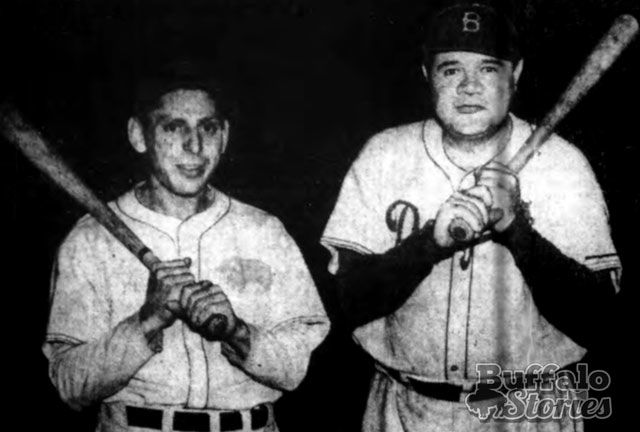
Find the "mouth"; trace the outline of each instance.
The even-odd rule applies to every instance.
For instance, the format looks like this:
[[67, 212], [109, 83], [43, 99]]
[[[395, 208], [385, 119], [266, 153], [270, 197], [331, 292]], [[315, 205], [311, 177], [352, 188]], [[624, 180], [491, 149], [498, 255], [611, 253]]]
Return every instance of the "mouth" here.
[[176, 166], [179, 172], [185, 177], [193, 179], [201, 177], [205, 171], [205, 164], [178, 164]]
[[471, 104], [461, 104], [463, 105], [457, 105], [455, 108], [459, 114], [472, 114], [485, 110], [485, 107], [481, 105]]

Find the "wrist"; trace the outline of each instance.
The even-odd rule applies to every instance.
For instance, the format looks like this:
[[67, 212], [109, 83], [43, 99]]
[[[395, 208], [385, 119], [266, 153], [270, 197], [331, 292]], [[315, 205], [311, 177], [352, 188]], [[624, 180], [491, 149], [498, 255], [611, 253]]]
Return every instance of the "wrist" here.
[[512, 220], [506, 228], [500, 232], [495, 233], [494, 238], [495, 241], [511, 249], [518, 245], [522, 245], [530, 235], [533, 230], [533, 220], [529, 211], [529, 204], [521, 201], [516, 206], [514, 210], [514, 216]]
[[166, 327], [161, 320], [154, 316], [146, 316], [142, 311], [138, 313], [138, 319], [142, 332], [150, 347], [153, 351], [158, 352], [162, 351], [163, 343], [163, 329]]
[[224, 342], [232, 351], [235, 358], [243, 361], [248, 355], [250, 346], [251, 332], [250, 326], [245, 322], [238, 318], [234, 329], [224, 341]]
[[421, 240], [421, 249], [423, 253], [429, 257], [431, 262], [435, 264], [453, 255], [456, 250], [455, 246], [441, 246], [437, 241], [435, 237], [435, 226], [436, 222], [435, 219], [430, 219], [425, 224], [419, 233]]

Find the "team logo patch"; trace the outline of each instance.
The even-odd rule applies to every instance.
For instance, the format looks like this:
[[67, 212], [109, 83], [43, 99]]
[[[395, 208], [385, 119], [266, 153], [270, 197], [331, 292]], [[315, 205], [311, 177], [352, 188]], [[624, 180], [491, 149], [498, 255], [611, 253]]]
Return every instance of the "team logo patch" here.
[[481, 27], [481, 19], [480, 15], [476, 12], [468, 11], [464, 13], [462, 20], [462, 32], [468, 32], [475, 33], [480, 31]]
[[407, 201], [401, 200], [397, 200], [388, 207], [386, 214], [386, 224], [390, 231], [396, 235], [395, 245], [400, 244], [402, 240], [406, 238], [410, 235], [418, 231], [420, 227], [420, 219], [419, 212], [416, 206]]
[[267, 292], [271, 287], [273, 278], [271, 269], [267, 264], [260, 260], [254, 259], [246, 259], [239, 257], [234, 257], [224, 261], [217, 269], [220, 273], [228, 287], [232, 288], [238, 292], [244, 292], [248, 290]]

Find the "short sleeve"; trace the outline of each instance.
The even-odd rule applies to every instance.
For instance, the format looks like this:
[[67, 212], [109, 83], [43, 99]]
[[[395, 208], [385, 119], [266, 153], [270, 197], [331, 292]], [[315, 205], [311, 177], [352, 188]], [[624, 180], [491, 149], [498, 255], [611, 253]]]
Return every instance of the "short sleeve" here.
[[531, 201], [531, 210], [535, 228], [568, 256], [594, 271], [603, 271], [610, 270], [617, 288], [621, 272], [621, 263], [611, 237], [611, 231], [609, 223], [609, 215], [602, 191], [586, 158], [572, 145], [557, 138], [554, 146], [535, 163], [532, 171], [523, 175], [522, 182], [526, 181], [529, 175], [537, 175], [542, 179], [536, 188], [529, 191], [534, 197]]
[[386, 225], [385, 210], [382, 201], [382, 193], [385, 189], [385, 174], [389, 165], [389, 160], [385, 158], [383, 143], [381, 139], [374, 137], [367, 144], [351, 167], [344, 179], [338, 199], [323, 233], [320, 243], [332, 253], [329, 271], [335, 274], [339, 267], [337, 247], [349, 249], [362, 254], [382, 253], [393, 246], [393, 240]]
[[326, 313], [313, 280], [303, 257], [297, 245], [280, 222], [274, 218], [269, 223], [268, 235], [269, 239], [265, 244], [266, 248], [263, 255], [267, 258], [269, 266], [274, 270], [274, 276], [271, 302], [269, 306], [271, 309], [270, 318], [272, 326], [276, 326], [290, 320], [299, 320], [308, 321], [310, 325], [315, 322], [327, 323]]
[[102, 278], [99, 273], [101, 265], [95, 260], [95, 241], [89, 227], [81, 221], [62, 244], [58, 252], [51, 278], [51, 307], [46, 338], [46, 342], [65, 342], [75, 344], [96, 340], [109, 329], [109, 302], [104, 289]]

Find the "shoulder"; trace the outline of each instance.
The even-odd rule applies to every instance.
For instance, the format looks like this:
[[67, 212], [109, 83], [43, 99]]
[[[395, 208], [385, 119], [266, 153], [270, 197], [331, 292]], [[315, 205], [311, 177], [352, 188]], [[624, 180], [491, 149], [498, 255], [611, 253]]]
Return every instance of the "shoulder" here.
[[422, 135], [425, 122], [422, 121], [388, 128], [374, 135], [368, 140], [358, 156], [358, 161], [378, 160], [382, 158], [396, 157], [400, 157], [405, 154], [422, 148]]
[[[60, 249], [61, 253], [67, 250], [80, 248], [87, 249], [87, 255], [95, 255], [96, 251], [100, 250], [104, 247], [117, 241], [115, 239], [103, 225], [90, 214], [84, 214], [73, 226], [60, 245]], [[108, 207], [112, 209], [120, 219], [126, 220], [126, 216], [116, 203], [131, 192], [127, 192], [114, 200], [107, 203]]]
[[281, 228], [282, 224], [277, 217], [259, 208], [231, 197], [229, 197], [229, 211], [225, 217], [230, 223], [239, 224], [246, 228], [261, 229], [268, 230]]
[[580, 149], [573, 144], [558, 135], [553, 134], [548, 140], [540, 149], [531, 161], [531, 171], [543, 171], [550, 175], [555, 174], [568, 177], [575, 176], [584, 176], [593, 177], [593, 172], [590, 163]]
[[[529, 163], [523, 168], [523, 172], [539, 170], [558, 170], [566, 172], [569, 170], [586, 170], [590, 172], [590, 165], [583, 153], [576, 146], [554, 132], [536, 152]], [[512, 116], [514, 123], [516, 140], [522, 145], [535, 129], [536, 126], [513, 115]]]
[[100, 251], [104, 251], [110, 242], [110, 235], [104, 227], [91, 215], [85, 215], [78, 220], [63, 240], [60, 245], [57, 252], [57, 259], [62, 264], [66, 262], [86, 262], [94, 259], [99, 259]]

